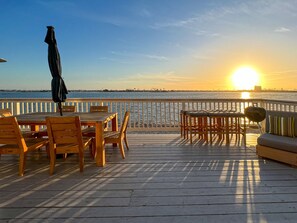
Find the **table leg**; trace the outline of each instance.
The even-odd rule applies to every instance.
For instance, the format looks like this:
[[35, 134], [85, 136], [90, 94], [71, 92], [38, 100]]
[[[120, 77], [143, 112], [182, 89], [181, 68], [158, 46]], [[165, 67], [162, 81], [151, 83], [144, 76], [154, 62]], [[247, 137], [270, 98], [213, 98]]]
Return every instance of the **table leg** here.
[[192, 118], [193, 117], [189, 116], [189, 122], [190, 136], [190, 143], [191, 145], [193, 141], [192, 138]]
[[106, 158], [105, 155], [104, 136], [103, 138], [104, 125], [103, 122], [96, 122], [95, 128], [96, 128], [95, 138], [96, 144], [96, 158], [95, 156], [97, 166], [101, 166], [102, 167], [104, 166], [106, 161], [105, 158]]
[[229, 117], [227, 117], [229, 116], [225, 117], [226, 121], [226, 144], [229, 145], [230, 144], [229, 131], [229, 126], [230, 128], [229, 124], [230, 126], [229, 121]]

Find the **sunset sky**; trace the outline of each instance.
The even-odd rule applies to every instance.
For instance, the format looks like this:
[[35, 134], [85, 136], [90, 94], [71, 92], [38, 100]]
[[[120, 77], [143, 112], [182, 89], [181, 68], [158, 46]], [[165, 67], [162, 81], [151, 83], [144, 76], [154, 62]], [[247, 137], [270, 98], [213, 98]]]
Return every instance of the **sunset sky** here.
[[[54, 26], [62, 63], [63, 77], [69, 90], [80, 89], [93, 90], [110, 89], [128, 89], [205, 90], [232, 90], [238, 88], [232, 81], [232, 75], [240, 67], [247, 67], [258, 74], [258, 84], [264, 89], [297, 89], [297, 0], [130, 0], [0, 0], [0, 58], [5, 58], [8, 62], [0, 64], [0, 89], [41, 90], [50, 89], [51, 76], [47, 61], [47, 45], [44, 41], [48, 25]], [[243, 77], [238, 80], [252, 81]]]

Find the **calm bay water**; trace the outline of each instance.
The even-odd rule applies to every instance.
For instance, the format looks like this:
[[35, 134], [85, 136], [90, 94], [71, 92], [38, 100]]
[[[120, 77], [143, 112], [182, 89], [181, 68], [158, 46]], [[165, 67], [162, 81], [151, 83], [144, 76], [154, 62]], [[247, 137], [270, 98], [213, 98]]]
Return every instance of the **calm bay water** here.
[[[155, 99], [219, 99], [217, 98], [226, 99], [233, 99], [246, 98], [248, 97], [254, 99], [267, 99], [280, 100], [297, 101], [297, 92], [249, 92], [249, 96], [241, 92], [204, 92], [80, 92], [74, 91], [76, 92], [71, 92], [66, 96], [69, 98], [127, 98], [127, 99], [131, 98], [136, 99], [134, 98], [146, 99], [144, 98]], [[15, 98], [51, 98], [51, 92], [20, 92], [0, 91], [0, 98], [4, 99]]]

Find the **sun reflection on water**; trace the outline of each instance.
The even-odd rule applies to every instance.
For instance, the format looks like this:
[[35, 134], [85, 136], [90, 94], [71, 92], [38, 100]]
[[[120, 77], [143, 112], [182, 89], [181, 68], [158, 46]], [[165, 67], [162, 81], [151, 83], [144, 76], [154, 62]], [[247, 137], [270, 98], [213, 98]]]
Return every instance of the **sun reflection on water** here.
[[250, 99], [250, 92], [242, 92], [241, 95], [241, 99]]

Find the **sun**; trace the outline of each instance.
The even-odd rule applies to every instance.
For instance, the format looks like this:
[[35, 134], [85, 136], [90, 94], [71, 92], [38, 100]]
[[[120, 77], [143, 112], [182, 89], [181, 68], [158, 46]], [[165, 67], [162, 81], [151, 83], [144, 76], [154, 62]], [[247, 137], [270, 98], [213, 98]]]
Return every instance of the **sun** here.
[[232, 75], [232, 79], [233, 85], [236, 90], [250, 90], [254, 89], [254, 86], [259, 84], [259, 76], [258, 72], [254, 69], [250, 67], [244, 66], [246, 67], [241, 67], [234, 71], [234, 72]]

